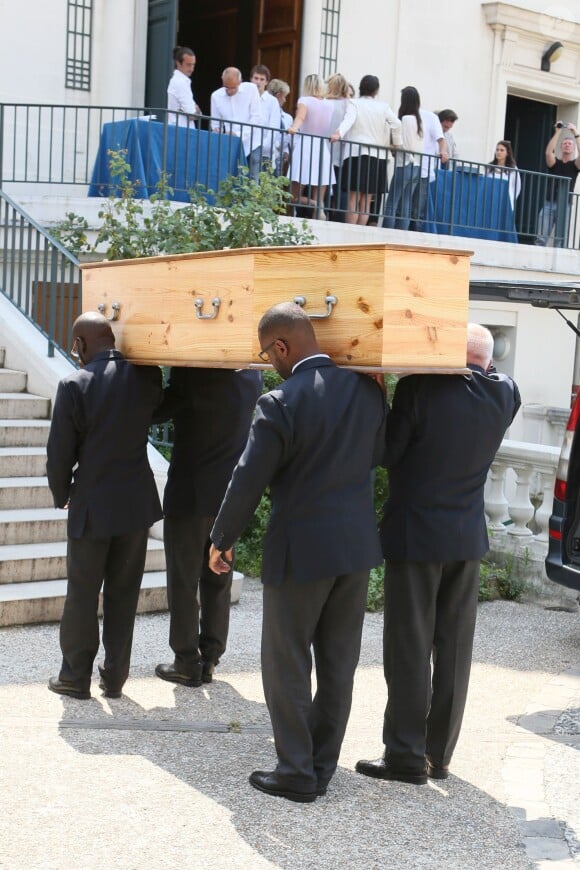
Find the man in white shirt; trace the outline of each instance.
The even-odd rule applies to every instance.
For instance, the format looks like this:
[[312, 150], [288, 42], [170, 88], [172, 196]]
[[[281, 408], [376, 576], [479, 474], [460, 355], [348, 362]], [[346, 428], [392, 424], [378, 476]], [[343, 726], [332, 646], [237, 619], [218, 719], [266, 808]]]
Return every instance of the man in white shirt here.
[[[278, 131], [280, 127], [280, 107], [278, 101], [267, 89], [271, 76], [269, 68], [264, 65], [260, 64], [253, 67], [250, 73], [250, 80], [258, 88], [263, 127]], [[273, 157], [274, 134], [264, 130], [261, 146], [262, 152], [261, 158], [263, 166], [266, 162], [272, 163]]]
[[439, 157], [442, 165], [448, 161], [447, 145], [441, 124], [436, 114], [427, 110], [419, 109], [423, 128], [423, 148], [424, 156], [421, 161], [421, 178], [415, 189], [412, 204], [412, 213], [416, 218], [411, 221], [410, 229], [419, 232], [423, 231], [427, 212], [428, 195], [430, 182], [435, 181], [435, 171], [439, 165]]
[[199, 107], [195, 102], [191, 86], [191, 77], [195, 68], [196, 58], [191, 48], [177, 46], [173, 51], [173, 56], [175, 68], [167, 89], [168, 122], [182, 126], [188, 126], [196, 122], [197, 116], [201, 113]]
[[458, 159], [459, 153], [452, 129], [455, 123], [458, 119], [458, 115], [451, 109], [445, 109], [438, 112], [437, 114], [442, 127], [447, 146], [447, 154], [449, 160]]
[[211, 130], [241, 137], [245, 155], [248, 161], [250, 176], [257, 181], [259, 176], [262, 150], [262, 116], [260, 98], [256, 85], [250, 82], [243, 82], [240, 70], [233, 67], [225, 68], [222, 77], [223, 86], [211, 94]]

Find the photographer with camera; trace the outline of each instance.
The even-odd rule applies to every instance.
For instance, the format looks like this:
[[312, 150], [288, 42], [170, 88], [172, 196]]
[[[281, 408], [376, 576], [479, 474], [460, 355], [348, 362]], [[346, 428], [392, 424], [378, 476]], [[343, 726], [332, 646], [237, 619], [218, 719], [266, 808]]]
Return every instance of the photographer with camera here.
[[[534, 244], [545, 246], [554, 224], [556, 224], [554, 243], [554, 247], [562, 247], [566, 235], [568, 211], [568, 194], [573, 192], [577, 177], [580, 171], [580, 156], [578, 156], [577, 145], [580, 135], [573, 124], [558, 121], [554, 127], [554, 132], [545, 149], [545, 161], [550, 175], [568, 178], [570, 180], [569, 189], [564, 193], [564, 183], [554, 180], [548, 182], [544, 204], [539, 216], [538, 225], [538, 235]], [[556, 157], [556, 148], [561, 135], [560, 158]]]

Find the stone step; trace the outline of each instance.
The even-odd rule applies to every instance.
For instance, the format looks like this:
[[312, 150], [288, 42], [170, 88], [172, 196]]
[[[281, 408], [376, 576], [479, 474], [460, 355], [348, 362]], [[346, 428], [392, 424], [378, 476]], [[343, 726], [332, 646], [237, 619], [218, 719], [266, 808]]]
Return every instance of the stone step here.
[[50, 401], [49, 399], [26, 393], [10, 393], [0, 392], [0, 418], [5, 419], [47, 419], [50, 414]]
[[41, 447], [0, 447], [0, 477], [42, 477], [46, 475], [46, 466], [47, 458], [45, 449]]
[[0, 511], [0, 546], [20, 544], [54, 542], [66, 540], [67, 534], [67, 511], [53, 508], [42, 508], [40, 509], [29, 509], [7, 510]]
[[50, 420], [46, 419], [0, 419], [0, 447], [26, 447], [45, 446], [47, 442], [50, 426]]
[[[52, 581], [11, 584], [0, 586], [0, 627], [4, 626], [51, 622], [60, 620], [66, 593], [66, 579], [57, 579]], [[145, 572], [142, 582], [137, 612], [143, 613], [167, 610], [166, 590], [166, 572]], [[231, 600], [232, 604], [239, 602], [243, 581], [243, 575], [234, 571]]]
[[27, 382], [27, 373], [10, 369], [0, 368], [0, 393], [20, 393], [26, 390]]
[[[0, 546], [0, 584], [19, 584], [38, 581], [51, 581], [67, 576], [66, 559], [67, 542], [63, 539], [62, 541]], [[165, 567], [165, 558], [163, 541], [149, 537], [145, 567], [146, 571], [163, 571]]]
[[54, 507], [53, 497], [48, 486], [48, 478], [32, 477], [6, 477], [0, 479], [0, 510], [6, 510], [34, 508]]
[[[67, 579], [54, 579], [56, 580], [13, 584], [0, 586], [0, 626], [31, 624], [60, 621], [66, 595]], [[160, 611], [167, 609], [166, 588], [166, 575], [164, 571], [144, 573], [137, 612], [142, 613]], [[99, 604], [99, 611], [102, 615], [102, 595]]]

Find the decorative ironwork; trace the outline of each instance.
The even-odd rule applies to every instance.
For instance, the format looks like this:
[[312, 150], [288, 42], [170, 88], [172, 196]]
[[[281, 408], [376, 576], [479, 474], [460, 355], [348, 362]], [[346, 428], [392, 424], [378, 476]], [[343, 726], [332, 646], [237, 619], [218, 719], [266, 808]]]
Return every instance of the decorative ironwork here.
[[321, 38], [320, 53], [321, 75], [325, 78], [337, 71], [338, 45], [341, 0], [324, 0], [322, 8]]
[[91, 87], [91, 56], [93, 0], [68, 0], [67, 23], [67, 46], [65, 88], [72, 89], [90, 91]]

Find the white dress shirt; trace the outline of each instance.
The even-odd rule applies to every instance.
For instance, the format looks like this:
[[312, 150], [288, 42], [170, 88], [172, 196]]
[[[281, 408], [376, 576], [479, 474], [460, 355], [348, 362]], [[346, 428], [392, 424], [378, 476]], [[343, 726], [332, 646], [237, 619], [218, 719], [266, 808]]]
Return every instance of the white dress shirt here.
[[419, 109], [423, 128], [423, 152], [431, 157], [423, 157], [421, 164], [421, 178], [428, 178], [430, 182], [435, 180], [435, 171], [439, 166], [439, 160], [437, 158], [441, 151], [441, 147], [440, 140], [444, 140], [444, 134], [438, 117], [435, 113], [425, 110]]
[[[259, 97], [261, 114], [262, 118], [261, 122], [263, 126], [278, 131], [280, 128], [280, 106], [278, 100], [266, 90]], [[263, 138], [262, 153], [264, 157], [271, 159], [273, 147], [273, 134], [264, 131]]]
[[[167, 92], [168, 123], [177, 124], [180, 126], [187, 126], [191, 123], [191, 119], [186, 116], [196, 115], [197, 109], [191, 87], [191, 79], [180, 70], [175, 69], [168, 85]], [[187, 113], [184, 115], [172, 114], [175, 112]]]
[[[211, 103], [212, 131], [241, 136], [243, 146], [246, 157], [254, 150], [261, 145], [262, 135], [262, 113], [259, 93], [256, 85], [250, 82], [242, 82], [234, 95], [229, 97], [224, 86], [211, 94]], [[258, 129], [253, 129], [249, 124], [258, 125]]]

